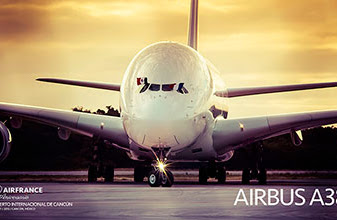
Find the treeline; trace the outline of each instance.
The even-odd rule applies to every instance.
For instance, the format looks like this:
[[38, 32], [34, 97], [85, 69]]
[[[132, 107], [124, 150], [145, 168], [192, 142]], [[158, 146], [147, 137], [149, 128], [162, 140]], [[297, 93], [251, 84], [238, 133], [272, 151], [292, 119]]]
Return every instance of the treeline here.
[[[0, 170], [74, 170], [87, 169], [92, 157], [92, 140], [88, 137], [72, 133], [69, 140], [64, 141], [57, 137], [57, 128], [25, 120], [20, 129], [14, 129], [10, 127], [10, 123], [6, 123], [12, 135], [12, 146], [11, 151], [7, 159], [0, 164]], [[133, 162], [129, 158], [125, 152], [115, 148], [107, 146], [105, 157], [110, 157], [119, 166], [124, 167], [124, 165], [133, 166]], [[99, 109], [95, 111], [91, 111], [81, 106], [72, 108], [73, 111], [96, 114], [107, 115], [118, 117], [120, 116], [119, 111], [111, 106], [106, 106], [106, 110]], [[0, 121], [5, 121], [9, 118], [0, 117]]]
[[[291, 139], [289, 134], [276, 137], [263, 141], [264, 148], [263, 157], [266, 168], [271, 169], [285, 169], [308, 170], [337, 170], [337, 128], [333, 127], [320, 127], [312, 129], [304, 130], [302, 133], [304, 138], [302, 145], [296, 147], [292, 144]], [[242, 168], [244, 154], [243, 150], [237, 150], [232, 159], [228, 163], [228, 167], [233, 168]]]
[[[10, 129], [12, 136], [12, 149], [8, 158], [0, 166], [0, 170], [74, 170], [87, 169], [91, 156], [92, 148], [91, 150], [92, 139], [73, 133], [68, 141], [62, 141], [58, 137], [56, 128], [24, 120], [22, 128], [18, 129]], [[303, 131], [304, 140], [302, 145], [298, 147], [293, 146], [290, 139], [290, 135], [284, 135], [264, 141], [264, 159], [266, 168], [271, 169], [332, 170], [337, 170], [337, 129], [333, 127], [322, 127]], [[117, 167], [132, 167], [134, 164], [122, 150], [117, 149], [108, 146], [105, 152], [107, 157], [114, 161]], [[227, 162], [226, 167], [231, 170], [240, 169], [242, 168], [247, 156], [243, 150], [237, 150], [230, 161]], [[99, 110], [92, 112], [81, 107], [77, 107], [72, 110], [76, 111], [106, 115], [119, 116], [119, 112], [111, 106], [107, 106], [106, 110]], [[197, 167], [197, 163], [191, 166]]]
[[111, 106], [106, 106], [107, 111], [100, 109], [96, 110], [98, 111], [92, 112], [91, 110], [87, 109], [86, 110], [83, 106], [79, 106], [72, 108], [73, 111], [78, 112], [91, 113], [93, 114], [106, 115], [118, 117], [120, 116], [120, 112], [116, 109], [115, 109], [110, 105]]

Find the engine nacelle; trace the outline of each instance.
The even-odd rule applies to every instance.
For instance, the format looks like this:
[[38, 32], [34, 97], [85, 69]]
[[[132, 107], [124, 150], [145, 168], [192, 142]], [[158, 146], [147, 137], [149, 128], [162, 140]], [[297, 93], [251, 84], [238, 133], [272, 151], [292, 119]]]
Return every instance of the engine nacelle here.
[[231, 151], [230, 151], [218, 157], [221, 161], [226, 161], [230, 160], [233, 156], [234, 154], [234, 150], [233, 150]]
[[69, 139], [71, 134], [71, 131], [67, 129], [62, 128], [58, 128], [58, 136], [60, 139], [65, 141]]
[[11, 148], [11, 142], [12, 140], [10, 132], [6, 126], [5, 127], [4, 123], [0, 122], [0, 163], [5, 160], [8, 156]]
[[292, 130], [290, 133], [291, 139], [294, 146], [299, 146], [301, 145], [303, 141], [303, 137], [301, 131], [301, 130], [296, 131]]
[[10, 120], [10, 124], [12, 128], [18, 129], [22, 127], [22, 119], [17, 117], [11, 117]]

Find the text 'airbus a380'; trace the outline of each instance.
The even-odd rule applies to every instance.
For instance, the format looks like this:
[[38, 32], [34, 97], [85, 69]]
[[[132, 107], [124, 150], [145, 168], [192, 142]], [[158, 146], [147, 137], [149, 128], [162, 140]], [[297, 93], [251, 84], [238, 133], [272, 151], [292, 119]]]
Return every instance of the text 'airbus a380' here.
[[[114, 84], [39, 77], [39, 81], [111, 90], [120, 92], [120, 103], [121, 117], [115, 117], [5, 103], [0, 103], [0, 114], [10, 118], [9, 122], [13, 128], [20, 128], [23, 120], [30, 120], [57, 127], [60, 139], [67, 140], [72, 132], [82, 134], [93, 138], [94, 145], [101, 149], [107, 144], [111, 144], [116, 147], [125, 150], [132, 160], [142, 161], [142, 166], [136, 167], [134, 177], [136, 182], [141, 182], [147, 175], [149, 186], [171, 186], [174, 181], [173, 175], [169, 170], [168, 164], [180, 161], [202, 162], [199, 171], [199, 183], [207, 183], [208, 177], [216, 178], [220, 184], [226, 181], [226, 173], [222, 162], [229, 160], [233, 155], [234, 151], [242, 147], [257, 146], [261, 147], [261, 141], [275, 136], [289, 133], [295, 146], [301, 144], [302, 139], [301, 130], [319, 126], [337, 123], [337, 110], [298, 113], [245, 118], [227, 119], [228, 109], [224, 104], [228, 99], [237, 97], [271, 93], [331, 87], [337, 86], [337, 82], [263, 87], [233, 88], [217, 88], [215, 81], [217, 72], [202, 56], [197, 50], [198, 38], [198, 0], [191, 0], [188, 41], [188, 45], [172, 42], [159, 42], [148, 46], [140, 51], [132, 60], [127, 68], [121, 84]], [[114, 166], [97, 167], [97, 161], [93, 161], [89, 167], [88, 176], [89, 181], [94, 182], [100, 174], [108, 181], [113, 181]], [[260, 184], [266, 183], [266, 171], [262, 163], [257, 163], [257, 167], [244, 169], [242, 173], [242, 183], [247, 184], [253, 178], [257, 178]], [[0, 161], [5, 160], [11, 150], [11, 135], [5, 124], [0, 121]]]

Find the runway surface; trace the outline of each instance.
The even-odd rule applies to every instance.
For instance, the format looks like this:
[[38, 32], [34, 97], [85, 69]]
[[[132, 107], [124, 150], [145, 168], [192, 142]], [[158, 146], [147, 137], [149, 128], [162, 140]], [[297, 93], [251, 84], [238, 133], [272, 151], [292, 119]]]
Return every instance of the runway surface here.
[[[337, 191], [336, 180], [272, 180], [265, 187], [254, 184], [246, 186], [242, 186], [239, 181], [231, 181], [224, 185], [211, 184], [203, 186], [187, 182], [179, 182], [171, 188], [150, 188], [147, 184], [123, 183], [106, 184], [102, 183], [91, 184], [87, 183], [61, 183], [53, 182], [49, 183], [27, 182], [0, 182], [2, 190], [6, 187], [43, 187], [43, 194], [9, 194], [19, 196], [28, 196], [28, 199], [0, 199], [0, 219], [324, 219], [337, 219], [337, 206], [336, 202], [331, 207], [322, 206], [318, 201], [310, 207], [309, 203], [316, 188], [322, 193], [324, 202], [328, 202], [324, 194], [327, 187]], [[300, 207], [294, 204], [287, 206], [280, 204], [273, 206], [266, 206], [260, 203], [256, 206], [247, 206], [243, 201], [234, 206], [234, 202], [241, 188], [248, 194], [250, 189], [270, 189], [283, 190], [285, 200], [290, 201], [291, 190], [295, 190], [302, 187], [306, 192], [302, 194], [307, 202]], [[35, 202], [31, 208], [36, 210], [4, 210], [7, 201], [28, 203]], [[22, 207], [22, 206], [9, 207], [8, 209]], [[69, 207], [56, 207], [63, 204]], [[41, 206], [45, 203], [51, 207]], [[337, 198], [336, 193], [333, 198]]]
[[[41, 175], [46, 176], [56, 176], [60, 175], [69, 176], [78, 176], [87, 175], [88, 171], [87, 170], [73, 171], [1, 171], [0, 169], [0, 176], [9, 175], [28, 175], [37, 176]], [[337, 175], [337, 171], [325, 170], [321, 171], [299, 170], [268, 170], [268, 174], [273, 175], [282, 175], [286, 174], [299, 175], [309, 174], [307, 175], [326, 174], [330, 174]], [[174, 170], [172, 171], [174, 175], [197, 175], [199, 174], [198, 170]], [[128, 168], [130, 169], [116, 169], [115, 171], [115, 175], [120, 175], [118, 176], [127, 175], [133, 175], [134, 172], [133, 169]], [[231, 175], [241, 175], [242, 171], [226, 171]]]

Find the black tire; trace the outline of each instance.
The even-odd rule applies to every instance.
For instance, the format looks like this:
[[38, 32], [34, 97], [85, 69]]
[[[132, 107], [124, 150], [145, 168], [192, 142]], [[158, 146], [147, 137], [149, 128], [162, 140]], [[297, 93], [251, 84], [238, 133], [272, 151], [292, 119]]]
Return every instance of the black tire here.
[[138, 166], [134, 168], [134, 182], [138, 183], [143, 182], [144, 178], [146, 175], [146, 171], [145, 167]]
[[207, 171], [207, 167], [200, 167], [199, 170], [199, 184], [207, 184], [208, 176]]
[[226, 169], [223, 167], [218, 167], [217, 172], [218, 170], [217, 175], [218, 183], [220, 184], [224, 184], [226, 181]]
[[258, 179], [259, 173], [258, 169], [256, 168], [252, 169], [251, 168], [250, 175], [250, 179]]
[[88, 169], [88, 182], [97, 182], [97, 166], [95, 165], [90, 165]]
[[152, 187], [159, 187], [161, 185], [161, 181], [160, 172], [158, 171], [153, 170], [151, 171], [150, 172], [148, 176], [148, 184]]
[[246, 169], [243, 169], [242, 174], [242, 184], [249, 184], [250, 182], [250, 170], [248, 168], [244, 168]]
[[167, 177], [162, 180], [162, 186], [165, 187], [171, 187], [173, 185], [174, 181], [174, 177], [171, 171], [167, 170], [166, 171], [166, 176], [164, 177]]
[[266, 169], [262, 168], [264, 169], [260, 169], [260, 171], [258, 175], [258, 183], [261, 185], [265, 185], [267, 182], [267, 174]]
[[110, 183], [114, 182], [114, 166], [110, 165], [108, 166], [106, 166], [104, 172], [104, 181], [106, 182], [110, 182]]

